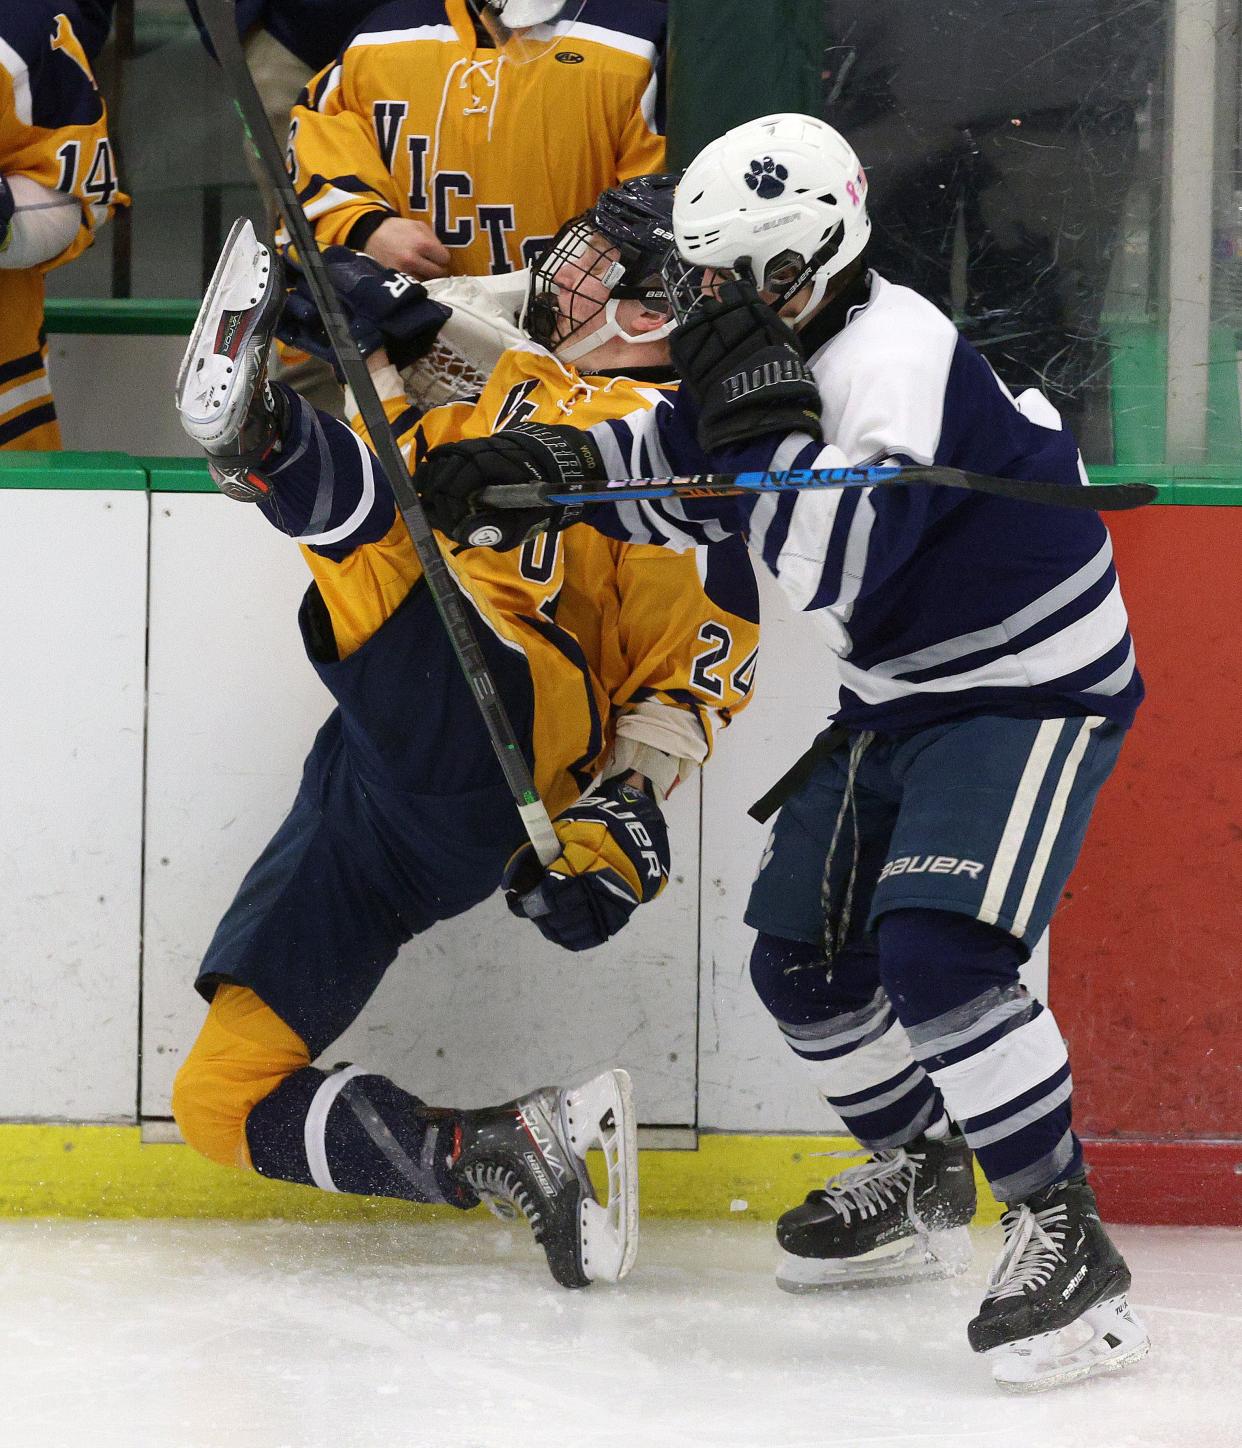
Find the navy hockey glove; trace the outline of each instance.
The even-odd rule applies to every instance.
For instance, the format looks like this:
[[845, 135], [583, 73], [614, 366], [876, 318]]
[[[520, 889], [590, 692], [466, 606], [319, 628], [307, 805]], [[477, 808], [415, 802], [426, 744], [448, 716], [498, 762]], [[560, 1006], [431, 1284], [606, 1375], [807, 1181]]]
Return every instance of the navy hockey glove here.
[[559, 530], [577, 519], [580, 509], [551, 504], [510, 508], [478, 505], [478, 494], [485, 488], [545, 481], [560, 484], [607, 477], [607, 470], [591, 435], [573, 427], [525, 423], [483, 438], [469, 439], [433, 448], [414, 473], [414, 481], [431, 525], [463, 546], [483, 546], [506, 552], [540, 533]]
[[12, 191], [4, 177], [0, 175], [0, 250], [5, 249], [9, 243], [11, 223], [16, 209]]
[[711, 454], [750, 439], [774, 433], [804, 431], [819, 439], [821, 403], [818, 387], [808, 370], [795, 333], [746, 283], [730, 282], [721, 286], [717, 295], [700, 299], [689, 319], [672, 333], [670, 344], [674, 365], [699, 409], [698, 440], [704, 451]]
[[[321, 252], [327, 271], [362, 357], [366, 357], [383, 347], [396, 367], [403, 368], [429, 352], [441, 327], [451, 315], [450, 309], [430, 299], [423, 284], [404, 273], [395, 271], [365, 255], [342, 246], [331, 246]], [[290, 284], [277, 332], [282, 341], [338, 365], [305, 275], [293, 252], [284, 253]]]
[[644, 790], [615, 777], [559, 816], [554, 823], [563, 853], [544, 870], [530, 844], [511, 857], [504, 878], [507, 903], [513, 914], [531, 919], [547, 939], [571, 952], [598, 947], [623, 928], [638, 905], [655, 898], [667, 882], [670, 860], [667, 827], [658, 805]]

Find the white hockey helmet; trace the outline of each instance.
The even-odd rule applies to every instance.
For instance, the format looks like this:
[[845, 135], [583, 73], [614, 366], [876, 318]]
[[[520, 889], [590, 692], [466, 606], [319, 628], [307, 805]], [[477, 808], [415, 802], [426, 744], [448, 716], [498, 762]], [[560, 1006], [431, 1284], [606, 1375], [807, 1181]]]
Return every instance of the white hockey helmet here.
[[[672, 221], [680, 259], [689, 267], [735, 272], [763, 291], [775, 293], [777, 311], [810, 282], [812, 295], [793, 320], [796, 325], [821, 302], [830, 279], [861, 254], [870, 236], [865, 174], [853, 149], [835, 129], [813, 116], [788, 113], [767, 116], [735, 127], [705, 147], [690, 164], [677, 187]], [[686, 314], [701, 291], [683, 267], [680, 278], [669, 277], [678, 314]]]

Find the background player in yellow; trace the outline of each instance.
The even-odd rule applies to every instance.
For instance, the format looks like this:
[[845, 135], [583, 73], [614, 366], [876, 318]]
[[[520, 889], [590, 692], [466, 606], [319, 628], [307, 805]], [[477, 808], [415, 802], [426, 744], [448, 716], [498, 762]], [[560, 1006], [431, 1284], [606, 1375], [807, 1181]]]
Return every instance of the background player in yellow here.
[[543, 248], [566, 216], [581, 212], [615, 181], [662, 169], [664, 162], [662, 76], [666, 7], [642, 0], [396, 0], [375, 10], [334, 63], [314, 78], [292, 116], [290, 151], [300, 198], [322, 245], [345, 244], [415, 276], [502, 274], [520, 270]]
[[[312, 748], [293, 810], [241, 885], [210, 946], [196, 982], [211, 1009], [174, 1085], [173, 1110], [188, 1142], [216, 1161], [323, 1188], [469, 1206], [510, 1202], [530, 1220], [560, 1283], [620, 1276], [632, 1255], [633, 1192], [614, 1191], [606, 1223], [595, 1213], [582, 1164], [584, 1100], [618, 1124], [605, 1141], [617, 1183], [633, 1182], [631, 1115], [622, 1073], [604, 1073], [581, 1094], [550, 1087], [484, 1112], [430, 1107], [388, 1079], [355, 1067], [325, 1073], [311, 1064], [358, 1014], [405, 941], [506, 885], [511, 910], [572, 951], [603, 943], [666, 884], [670, 849], [659, 801], [709, 754], [713, 731], [748, 699], [757, 646], [756, 587], [742, 548], [709, 546], [696, 557], [606, 540], [584, 526], [501, 555], [475, 550], [450, 561], [478, 614], [480, 643], [555, 823], [563, 854], [544, 872], [532, 856], [465, 681], [453, 658], [392, 496], [361, 437], [261, 373], [282, 296], [269, 255], [244, 222], [233, 233], [199, 317], [177, 390], [184, 426], [206, 448], [215, 480], [300, 543], [314, 576], [300, 619], [309, 660], [338, 703]], [[393, 369], [426, 347], [447, 316], [416, 283], [351, 253], [328, 252], [338, 290], [410, 464], [431, 443], [572, 417], [584, 422], [667, 404], [669, 309], [657, 270], [669, 247], [672, 177], [630, 180], [564, 229], [531, 280], [534, 340], [507, 352], [479, 398], [418, 416]], [[318, 349], [317, 318], [294, 296], [292, 341]]]
[[49, 0], [0, 0], [0, 449], [39, 450], [60, 448], [60, 434], [47, 369], [47, 349], [43, 327], [44, 273], [74, 258], [92, 243], [94, 233], [127, 198], [119, 191], [115, 162], [107, 132], [106, 108], [68, 14]]

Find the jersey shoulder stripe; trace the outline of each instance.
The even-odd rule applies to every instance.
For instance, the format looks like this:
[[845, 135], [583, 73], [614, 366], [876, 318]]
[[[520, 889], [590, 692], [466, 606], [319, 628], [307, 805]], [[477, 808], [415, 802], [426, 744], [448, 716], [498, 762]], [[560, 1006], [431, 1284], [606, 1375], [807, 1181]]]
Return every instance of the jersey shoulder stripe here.
[[379, 47], [422, 42], [434, 42], [460, 45], [460, 41], [453, 26], [440, 23], [374, 30], [364, 25], [350, 40], [347, 50], [351, 51], [369, 47]]
[[[6, 448], [29, 433], [56, 422], [57, 416], [54, 403], [49, 399], [36, 407], [0, 422], [0, 448]], [[1, 406], [4, 399], [0, 399]]]
[[575, 41], [590, 42], [605, 48], [634, 56], [653, 66], [657, 58], [658, 48], [655, 41], [647, 37], [632, 35], [616, 28], [589, 24], [579, 21], [570, 24], [558, 25], [555, 31], [564, 38], [565, 46], [571, 46]]

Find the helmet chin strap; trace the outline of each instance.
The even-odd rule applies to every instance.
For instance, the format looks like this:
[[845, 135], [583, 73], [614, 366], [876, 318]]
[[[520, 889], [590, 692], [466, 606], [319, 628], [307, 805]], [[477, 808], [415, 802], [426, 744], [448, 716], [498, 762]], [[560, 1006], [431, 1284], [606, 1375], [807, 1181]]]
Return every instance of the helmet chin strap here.
[[828, 290], [828, 283], [831, 278], [825, 277], [824, 272], [819, 272], [818, 276], [811, 283], [811, 293], [802, 306], [798, 308], [798, 315], [791, 317], [782, 317], [782, 321], [787, 321], [790, 327], [796, 327], [800, 322], [806, 320], [824, 298], [824, 292]]
[[669, 320], [659, 328], [636, 336], [626, 332], [616, 320], [619, 300], [611, 297], [604, 307], [604, 320], [596, 330], [566, 346], [559, 346], [554, 349], [561, 361], [574, 362], [607, 342], [618, 338], [637, 346], [656, 342], [668, 336], [676, 326], [676, 319], [670, 316]]
[[807, 301], [794, 316], [782, 318], [791, 326], [796, 329], [814, 310], [822, 301], [827, 289], [830, 278], [821, 270], [814, 278], [811, 284], [811, 291]]
[[843, 223], [838, 223], [823, 243], [810, 258], [800, 272], [786, 287], [773, 303], [773, 309], [779, 313], [809, 282], [811, 286], [811, 296], [794, 317], [784, 319], [795, 329], [822, 301], [831, 278], [837, 272], [827, 273], [826, 266], [839, 251], [843, 232]]

